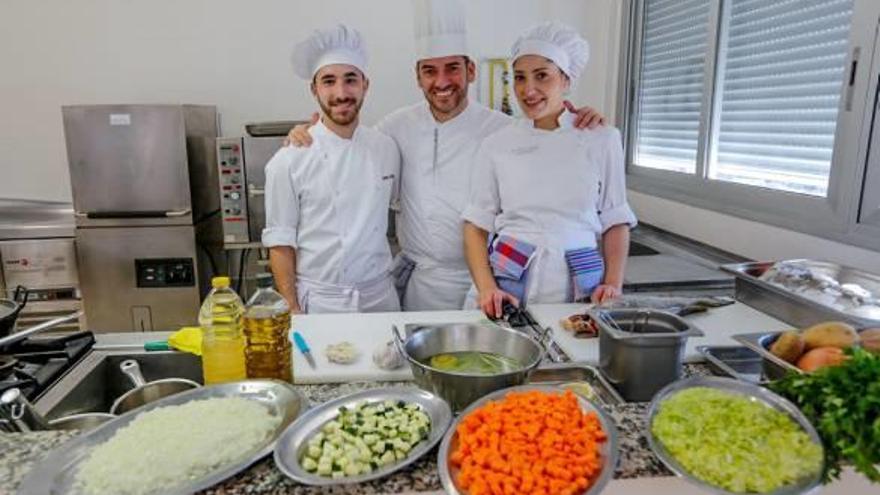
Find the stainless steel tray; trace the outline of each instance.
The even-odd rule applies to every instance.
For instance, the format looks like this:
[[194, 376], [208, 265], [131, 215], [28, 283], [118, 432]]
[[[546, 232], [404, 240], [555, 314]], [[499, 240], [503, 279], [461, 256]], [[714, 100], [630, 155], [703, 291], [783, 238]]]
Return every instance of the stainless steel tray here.
[[761, 354], [746, 346], [710, 346], [700, 345], [695, 348], [705, 357], [708, 366], [716, 374], [729, 377], [748, 382], [761, 384], [767, 382], [764, 372], [763, 358]]
[[[735, 289], [736, 299], [796, 327], [807, 327], [823, 321], [834, 320], [844, 320], [863, 327], [880, 326], [880, 306], [866, 305], [849, 312], [845, 312], [824, 304], [817, 302], [779, 286], [760, 280], [759, 277], [772, 267], [776, 262], [751, 262], [746, 263], [722, 265], [722, 269], [736, 276]], [[832, 263], [807, 260], [786, 260], [802, 262], [812, 270], [837, 280], [840, 284], [855, 283], [874, 293], [875, 298], [880, 294], [880, 276]]]
[[766, 377], [771, 380], [781, 379], [788, 374], [792, 373], [803, 374], [802, 370], [773, 354], [768, 350], [776, 339], [782, 332], [762, 332], [760, 333], [754, 333], [734, 335], [733, 339], [759, 354], [762, 358], [762, 369]]
[[19, 494], [78, 494], [74, 482], [79, 464], [85, 460], [93, 448], [107, 441], [120, 429], [132, 422], [139, 414], [159, 407], [182, 404], [195, 400], [228, 397], [239, 397], [256, 401], [266, 406], [272, 414], [282, 416], [282, 421], [270, 437], [249, 452], [242, 452], [241, 458], [236, 462], [218, 467], [201, 478], [190, 480], [181, 480], [181, 484], [173, 490], [164, 492], [165, 495], [185, 495], [207, 488], [241, 471], [271, 452], [279, 435], [308, 407], [307, 399], [290, 384], [274, 380], [249, 380], [199, 388], [173, 395], [131, 411], [107, 423], [60, 446], [41, 461], [29, 472], [19, 487]]
[[[662, 402], [674, 394], [691, 387], [708, 387], [734, 393], [762, 403], [786, 414], [800, 426], [815, 443], [821, 446], [822, 442], [816, 430], [796, 406], [784, 398], [760, 386], [729, 378], [699, 376], [674, 382], [657, 393], [649, 406], [646, 428], [650, 448], [659, 459], [674, 473], [710, 493], [725, 495], [731, 493], [701, 480], [690, 474], [666, 449], [660, 440], [653, 435], [652, 424]], [[813, 476], [799, 480], [797, 484], [785, 486], [766, 495], [796, 495], [809, 493], [819, 487], [823, 470], [821, 466]]]
[[[412, 387], [391, 387], [361, 391], [329, 401], [308, 411], [286, 429], [280, 437], [275, 447], [274, 456], [275, 464], [285, 475], [298, 482], [310, 485], [336, 485], [363, 482], [383, 477], [411, 464], [433, 448], [442, 438], [452, 419], [452, 413], [448, 404], [437, 396], [429, 392]], [[299, 461], [307, 444], [308, 439], [313, 436], [322, 425], [336, 417], [340, 407], [353, 407], [359, 404], [381, 402], [386, 400], [401, 401], [418, 404], [429, 416], [431, 423], [431, 431], [427, 439], [411, 450], [405, 459], [367, 474], [336, 479], [320, 476], [309, 472], [302, 468]]]
[[[496, 391], [485, 396], [472, 404], [460, 414], [456, 420], [449, 428], [444, 436], [439, 449], [437, 465], [442, 485], [446, 493], [450, 495], [464, 495], [468, 493], [458, 488], [454, 481], [457, 471], [449, 462], [450, 452], [457, 448], [457, 426], [468, 414], [490, 401], [500, 399], [509, 392], [520, 392], [532, 390], [539, 390], [547, 392], [559, 392], [564, 390], [556, 386], [548, 385], [522, 385]], [[611, 417], [603, 408], [581, 396], [576, 394], [583, 411], [596, 413], [607, 438], [601, 450], [602, 457], [605, 461], [601, 472], [586, 491], [581, 495], [598, 495], [612, 478], [619, 459], [618, 433], [615, 423]]]
[[571, 363], [542, 365], [533, 372], [527, 382], [532, 385], [560, 385], [568, 383], [585, 382], [589, 384], [595, 392], [597, 401], [605, 405], [618, 405], [626, 402], [617, 391], [601, 374], [595, 367]]

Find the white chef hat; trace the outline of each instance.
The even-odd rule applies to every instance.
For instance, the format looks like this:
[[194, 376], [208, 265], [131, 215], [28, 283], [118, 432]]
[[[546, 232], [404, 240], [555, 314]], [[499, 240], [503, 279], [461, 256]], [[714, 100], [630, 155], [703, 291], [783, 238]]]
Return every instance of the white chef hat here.
[[296, 74], [306, 80], [311, 80], [320, 68], [333, 64], [345, 64], [354, 66], [364, 73], [367, 65], [367, 56], [365, 47], [359, 32], [342, 24], [339, 24], [333, 28], [316, 30], [304, 40], [295, 45], [292, 56], [292, 63]]
[[465, 7], [459, 0], [413, 0], [415, 37], [416, 41], [416, 54], [418, 60], [457, 55], [467, 55]]
[[566, 25], [557, 21], [550, 21], [533, 27], [525, 31], [514, 44], [512, 50], [512, 60], [514, 61], [522, 55], [540, 55], [550, 60], [562, 70], [570, 79], [575, 80], [580, 76], [589, 59], [589, 44], [577, 31]]

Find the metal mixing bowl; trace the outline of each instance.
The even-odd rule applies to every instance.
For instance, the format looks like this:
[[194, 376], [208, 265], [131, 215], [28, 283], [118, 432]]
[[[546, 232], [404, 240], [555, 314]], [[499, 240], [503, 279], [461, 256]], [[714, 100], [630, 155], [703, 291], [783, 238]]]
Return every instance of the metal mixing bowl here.
[[[494, 325], [459, 324], [433, 325], [406, 325], [407, 339], [402, 339], [397, 328], [393, 326], [393, 333], [400, 353], [409, 361], [416, 384], [420, 387], [434, 393], [447, 401], [454, 412], [460, 411], [478, 399], [493, 391], [525, 383], [533, 370], [540, 364], [547, 352], [544, 344], [521, 332]], [[492, 375], [446, 371], [432, 367], [428, 364], [434, 355], [455, 352], [486, 352], [516, 359], [523, 367], [514, 371]], [[545, 334], [544, 341], [548, 338]]]

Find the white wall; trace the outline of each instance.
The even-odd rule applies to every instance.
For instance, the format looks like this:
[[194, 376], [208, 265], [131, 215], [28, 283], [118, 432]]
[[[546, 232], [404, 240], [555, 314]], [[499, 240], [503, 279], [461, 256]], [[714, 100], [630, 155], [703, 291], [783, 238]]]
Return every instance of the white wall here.
[[[218, 105], [225, 135], [240, 135], [245, 122], [308, 117], [315, 106], [304, 83], [294, 78], [287, 59], [293, 43], [313, 29], [342, 21], [360, 29], [370, 49], [371, 90], [364, 107], [364, 123], [372, 123], [389, 111], [421, 98], [414, 81], [411, 4], [408, 0], [328, 0], [310, 1], [272, 0], [152, 0], [130, 1], [108, 0], [3, 0], [0, 4], [0, 168], [3, 174], [0, 197], [57, 200], [71, 200], [60, 109], [64, 104], [133, 103], [193, 103]], [[467, 0], [472, 56], [481, 57], [507, 54], [516, 34], [533, 23], [549, 19], [564, 20], [583, 32], [591, 42], [593, 55], [588, 74], [571, 97], [576, 103], [592, 105], [612, 116], [614, 98], [607, 81], [616, 73], [617, 0]]]
[[805, 258], [829, 261], [862, 269], [875, 273], [880, 273], [880, 253], [804, 234], [695, 207], [629, 190], [628, 197], [630, 202], [640, 220], [658, 227], [755, 260], [771, 260]]

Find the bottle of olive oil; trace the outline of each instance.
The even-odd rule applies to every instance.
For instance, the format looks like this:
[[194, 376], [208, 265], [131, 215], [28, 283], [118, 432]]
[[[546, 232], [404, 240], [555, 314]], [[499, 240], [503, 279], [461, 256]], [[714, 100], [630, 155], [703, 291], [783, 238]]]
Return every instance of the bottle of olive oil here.
[[289, 334], [291, 323], [289, 306], [283, 296], [273, 289], [273, 276], [267, 272], [256, 275], [257, 290], [247, 303], [244, 318], [244, 332], [246, 340], [245, 350], [247, 374], [248, 378], [272, 378], [292, 382], [292, 355]]
[[246, 379], [245, 354], [245, 341], [242, 331], [242, 319], [244, 308], [241, 298], [230, 287], [230, 277], [213, 277], [212, 282], [212, 289], [204, 301], [199, 314], [199, 322], [202, 329], [202, 363], [204, 379], [206, 385]]

